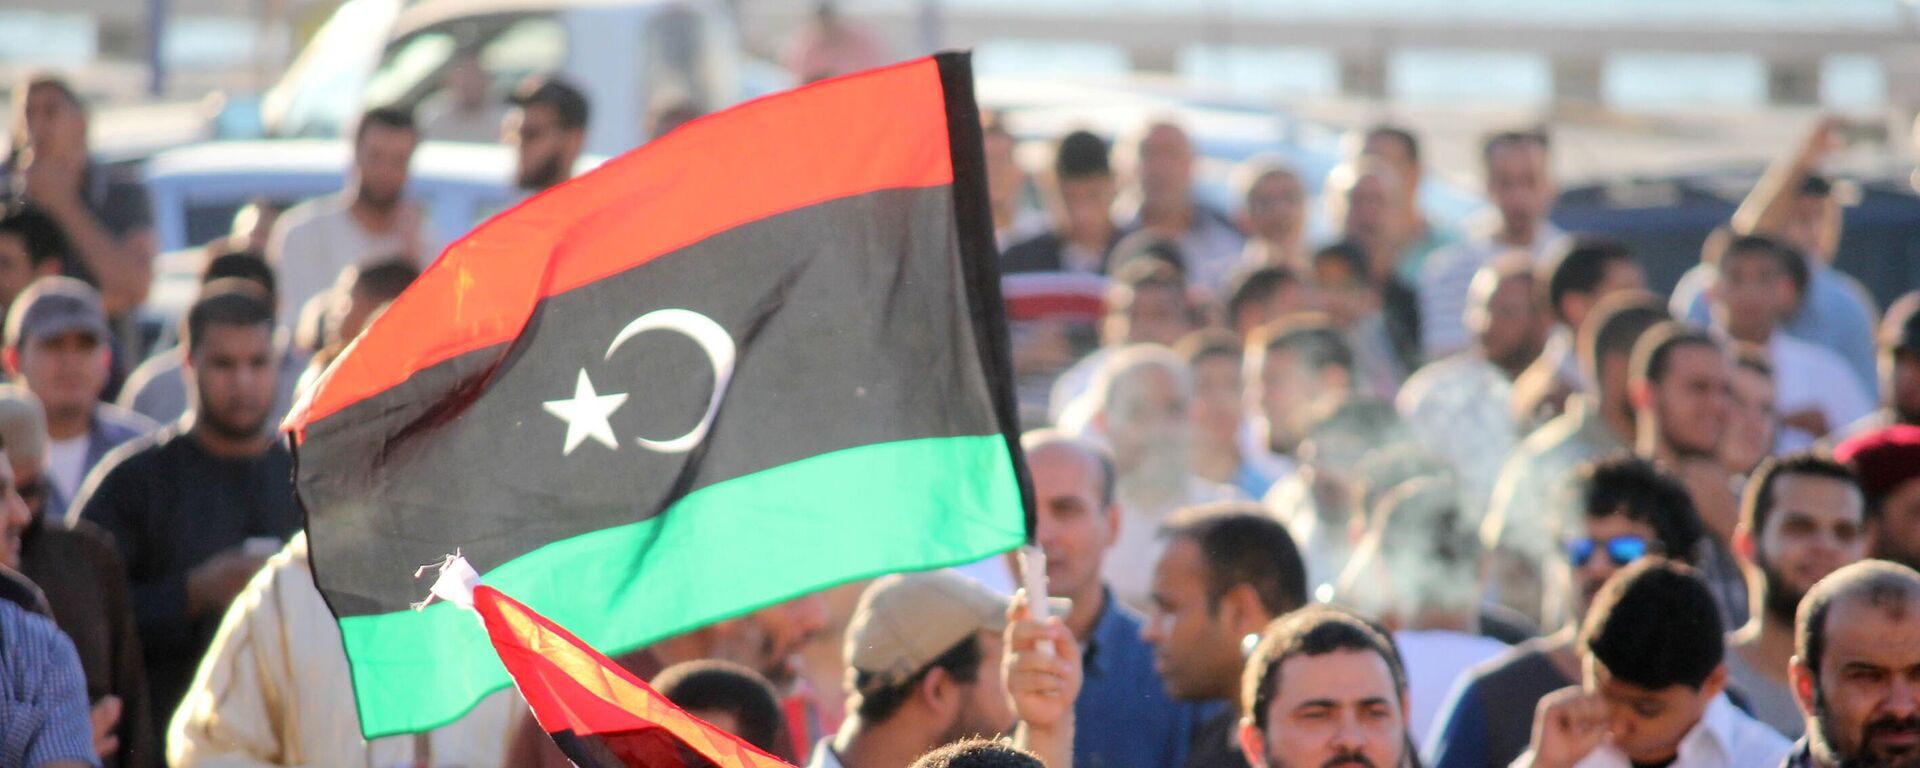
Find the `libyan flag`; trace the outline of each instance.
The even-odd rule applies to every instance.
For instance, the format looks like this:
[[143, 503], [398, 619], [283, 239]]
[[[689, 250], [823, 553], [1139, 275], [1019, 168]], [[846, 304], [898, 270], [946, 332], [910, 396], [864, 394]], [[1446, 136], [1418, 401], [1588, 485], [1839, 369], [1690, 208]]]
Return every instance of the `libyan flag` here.
[[412, 609], [425, 592], [413, 569], [458, 551], [494, 586], [612, 655], [851, 579], [972, 561], [1019, 545], [1027, 535], [1031, 495], [1021, 468], [977, 113], [966, 55], [944, 54], [777, 94], [698, 120], [494, 218], [451, 246], [332, 367], [289, 417], [316, 582], [338, 619], [366, 737], [427, 730], [453, 721], [510, 679], [473, 618], [444, 603]]

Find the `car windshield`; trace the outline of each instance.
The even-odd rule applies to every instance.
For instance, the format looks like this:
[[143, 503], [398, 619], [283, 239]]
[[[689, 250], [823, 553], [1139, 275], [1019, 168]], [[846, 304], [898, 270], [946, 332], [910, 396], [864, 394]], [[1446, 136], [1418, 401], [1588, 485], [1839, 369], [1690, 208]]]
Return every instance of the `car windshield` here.
[[567, 44], [565, 28], [550, 14], [502, 14], [455, 19], [414, 33], [388, 47], [365, 89], [363, 105], [387, 104], [416, 105], [444, 89], [443, 80], [455, 56], [473, 54], [491, 89], [502, 96], [527, 75], [561, 68], [565, 62]]

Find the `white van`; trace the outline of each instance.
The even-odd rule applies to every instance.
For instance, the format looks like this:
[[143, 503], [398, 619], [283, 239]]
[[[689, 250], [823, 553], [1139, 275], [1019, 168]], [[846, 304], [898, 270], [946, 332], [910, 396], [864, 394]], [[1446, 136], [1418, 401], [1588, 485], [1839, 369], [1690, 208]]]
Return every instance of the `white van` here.
[[474, 53], [495, 92], [503, 96], [530, 73], [559, 72], [583, 90], [591, 104], [586, 151], [612, 156], [648, 140], [653, 117], [667, 109], [709, 112], [788, 85], [744, 56], [734, 22], [720, 0], [418, 0], [348, 0], [320, 30], [278, 84], [265, 95], [260, 108], [267, 134], [286, 137], [332, 137], [344, 135], [360, 112], [372, 105], [416, 106], [441, 89], [444, 73], [457, 54]]

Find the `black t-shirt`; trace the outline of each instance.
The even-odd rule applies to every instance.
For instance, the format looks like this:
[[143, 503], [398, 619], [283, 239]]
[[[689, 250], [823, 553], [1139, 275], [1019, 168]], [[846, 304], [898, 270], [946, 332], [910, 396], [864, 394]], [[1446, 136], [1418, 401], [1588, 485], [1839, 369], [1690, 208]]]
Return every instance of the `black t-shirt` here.
[[259, 536], [286, 540], [301, 526], [301, 516], [294, 499], [291, 456], [278, 439], [266, 453], [250, 459], [216, 458], [176, 425], [120, 446], [103, 458], [73, 504], [80, 517], [104, 528], [112, 537], [127, 571], [141, 643], [147, 662], [155, 713], [171, 713], [191, 681], [193, 673], [217, 629], [224, 611], [214, 609], [193, 620], [187, 615], [187, 572], [214, 556]]

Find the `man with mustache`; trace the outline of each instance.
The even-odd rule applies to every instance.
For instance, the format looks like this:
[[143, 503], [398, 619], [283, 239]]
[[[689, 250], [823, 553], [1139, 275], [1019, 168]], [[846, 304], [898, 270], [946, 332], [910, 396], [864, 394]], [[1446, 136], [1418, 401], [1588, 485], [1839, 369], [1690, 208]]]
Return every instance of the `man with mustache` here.
[[556, 75], [535, 75], [522, 82], [510, 99], [515, 108], [503, 121], [503, 139], [516, 153], [515, 187], [530, 194], [538, 193], [572, 178], [575, 164], [582, 152], [589, 113], [588, 100], [575, 86]]
[[1801, 453], [1764, 461], [1745, 488], [1740, 522], [1732, 542], [1747, 575], [1751, 620], [1730, 637], [1727, 663], [1733, 689], [1744, 698], [1750, 712], [1791, 739], [1802, 735], [1803, 722], [1789, 685], [1788, 670], [1794, 651], [1793, 618], [1804, 595], [1826, 575], [1865, 556], [1864, 501], [1853, 472], [1829, 457], [1813, 453]]
[[1805, 717], [1806, 736], [1796, 743], [1783, 768], [1840, 768], [1844, 767], [1913, 768], [1920, 765], [1920, 618], [1920, 573], [1893, 562], [1870, 560], [1843, 567], [1814, 586], [1800, 606], [1796, 622], [1796, 654], [1789, 672], [1796, 701]]
[[363, 115], [353, 136], [352, 163], [345, 188], [338, 193], [303, 203], [285, 212], [276, 223], [267, 245], [266, 255], [278, 278], [278, 322], [281, 327], [294, 328], [309, 300], [326, 293], [342, 271], [365, 258], [398, 253], [422, 268], [433, 256], [424, 237], [423, 211], [405, 198], [410, 161], [420, 138], [412, 114], [402, 109], [382, 107], [370, 110]]
[[1239, 721], [1238, 740], [1252, 768], [1322, 767], [1398, 768], [1414, 764], [1406, 727], [1408, 700], [1405, 669], [1396, 650], [1384, 633], [1358, 617], [1328, 606], [1313, 606], [1290, 613], [1268, 625], [1245, 666], [1241, 702], [1245, 716]]

